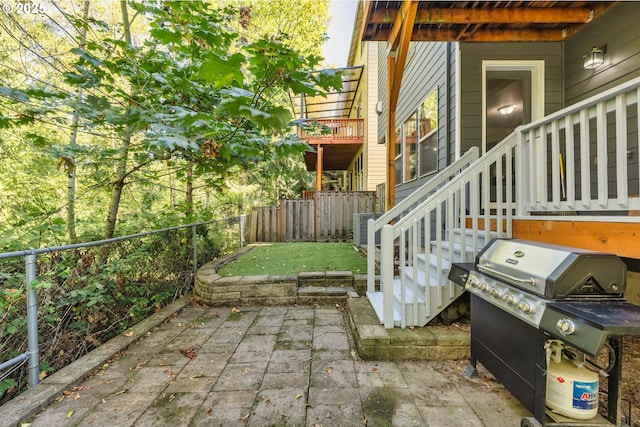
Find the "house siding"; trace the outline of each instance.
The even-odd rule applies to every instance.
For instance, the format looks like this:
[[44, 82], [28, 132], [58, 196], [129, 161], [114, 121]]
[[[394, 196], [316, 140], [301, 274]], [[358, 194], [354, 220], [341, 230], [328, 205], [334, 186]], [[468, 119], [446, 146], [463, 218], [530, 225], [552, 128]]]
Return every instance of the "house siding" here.
[[482, 147], [482, 60], [532, 60], [543, 60], [545, 64], [545, 85], [544, 114], [546, 115], [561, 109], [563, 104], [562, 67], [562, 43], [546, 42], [544, 43], [461, 43], [460, 68], [460, 82], [461, 86], [460, 115], [461, 124], [460, 137], [460, 152], [463, 153], [473, 146]]
[[[640, 15], [640, 2], [622, 2], [566, 41], [564, 48], [566, 101], [567, 105], [574, 104], [598, 93], [640, 76], [640, 33], [637, 29], [637, 20]], [[640, 194], [640, 185], [638, 160], [639, 150], [634, 141], [638, 141], [638, 122], [636, 108], [629, 108], [627, 123], [628, 132], [627, 179], [630, 194]], [[593, 47], [601, 47], [607, 45], [603, 65], [593, 69], [584, 69], [583, 58]], [[609, 176], [617, 176], [615, 127], [610, 126], [608, 132], [608, 148], [607, 159]], [[612, 196], [617, 193], [615, 181], [610, 181], [608, 191]], [[592, 163], [591, 174], [596, 174], [597, 161]], [[593, 183], [591, 190], [593, 195], [598, 190]], [[592, 147], [595, 147], [595, 136], [592, 136]], [[582, 191], [578, 185], [577, 191]]]
[[378, 49], [377, 42], [366, 42], [365, 47], [367, 52], [366, 65], [366, 85], [368, 96], [367, 107], [365, 113], [366, 120], [365, 139], [365, 146], [366, 154], [364, 158], [365, 182], [367, 191], [375, 191], [377, 185], [385, 182], [386, 176], [386, 152], [384, 144], [379, 144], [378, 133], [378, 114], [376, 110], [376, 105], [379, 98], [378, 79]]
[[[566, 105], [570, 105], [585, 99], [598, 93], [640, 76], [640, 33], [637, 29], [640, 12], [640, 2], [621, 2], [612, 9], [589, 24], [581, 31], [573, 35], [565, 42], [564, 51], [565, 83], [565, 91]], [[583, 56], [589, 52], [594, 47], [600, 47], [606, 44], [607, 48], [604, 65], [590, 70], [583, 68]]]
[[[451, 47], [449, 43], [437, 42], [411, 43], [405, 67], [396, 110], [396, 124], [401, 124], [411, 115], [434, 89], [438, 89], [439, 114], [438, 121], [438, 170], [446, 167], [451, 151], [451, 133], [455, 128], [450, 125], [452, 118], [449, 101], [453, 98], [447, 85], [449, 79], [447, 73], [449, 69], [448, 60]], [[386, 43], [381, 43], [378, 50], [379, 60], [379, 98], [383, 103], [383, 109], [389, 108], [386, 97], [387, 83], [387, 70]], [[396, 202], [401, 200], [433, 175], [429, 175], [404, 183], [397, 183], [396, 190]], [[381, 114], [378, 121], [378, 139], [384, 142], [386, 126], [386, 116]]]
[[[351, 162], [346, 173], [346, 179], [350, 182], [349, 189], [357, 191], [375, 191], [377, 185], [384, 182], [386, 177], [385, 168], [385, 146], [378, 143], [378, 115], [376, 111], [376, 105], [378, 98], [378, 69], [377, 65], [378, 47], [376, 42], [362, 43], [362, 49], [358, 49], [355, 64], [365, 66], [361, 79], [358, 92], [355, 97], [354, 110], [351, 117], [357, 117], [356, 109], [359, 104], [362, 109], [361, 113], [366, 122], [363, 134], [363, 145]], [[362, 155], [363, 175], [361, 183], [356, 182], [356, 162]]]

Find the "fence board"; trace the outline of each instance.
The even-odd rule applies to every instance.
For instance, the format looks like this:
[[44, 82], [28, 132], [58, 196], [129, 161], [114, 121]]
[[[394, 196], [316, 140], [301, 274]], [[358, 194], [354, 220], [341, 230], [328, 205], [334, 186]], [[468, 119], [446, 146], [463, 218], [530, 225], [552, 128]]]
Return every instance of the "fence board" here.
[[261, 207], [253, 208], [250, 226], [249, 242], [277, 242], [336, 241], [350, 240], [352, 231], [354, 213], [374, 213], [376, 209], [376, 192], [304, 191], [302, 199], [281, 199], [278, 206]]

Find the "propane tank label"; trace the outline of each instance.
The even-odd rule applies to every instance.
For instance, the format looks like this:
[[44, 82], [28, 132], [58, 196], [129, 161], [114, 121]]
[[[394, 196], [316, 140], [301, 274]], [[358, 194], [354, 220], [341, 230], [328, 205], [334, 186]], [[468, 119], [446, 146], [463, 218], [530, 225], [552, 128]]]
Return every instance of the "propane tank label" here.
[[598, 382], [589, 382], [575, 381], [573, 389], [573, 409], [591, 410], [598, 407]]

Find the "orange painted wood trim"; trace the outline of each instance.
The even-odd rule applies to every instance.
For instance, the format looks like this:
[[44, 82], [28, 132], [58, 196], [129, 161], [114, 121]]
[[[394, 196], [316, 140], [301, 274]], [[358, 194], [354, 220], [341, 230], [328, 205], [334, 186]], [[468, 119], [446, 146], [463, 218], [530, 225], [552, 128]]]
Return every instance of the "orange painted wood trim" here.
[[513, 220], [513, 237], [523, 239], [567, 246], [610, 253], [623, 257], [640, 259], [640, 223], [614, 222], [553, 221], [549, 220]]

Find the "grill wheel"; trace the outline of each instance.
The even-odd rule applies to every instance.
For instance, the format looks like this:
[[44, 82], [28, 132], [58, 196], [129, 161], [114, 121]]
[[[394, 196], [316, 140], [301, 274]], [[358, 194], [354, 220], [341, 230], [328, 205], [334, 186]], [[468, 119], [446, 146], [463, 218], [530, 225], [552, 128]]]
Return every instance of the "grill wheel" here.
[[542, 427], [542, 424], [538, 422], [535, 418], [531, 417], [527, 417], [521, 419], [520, 427]]

